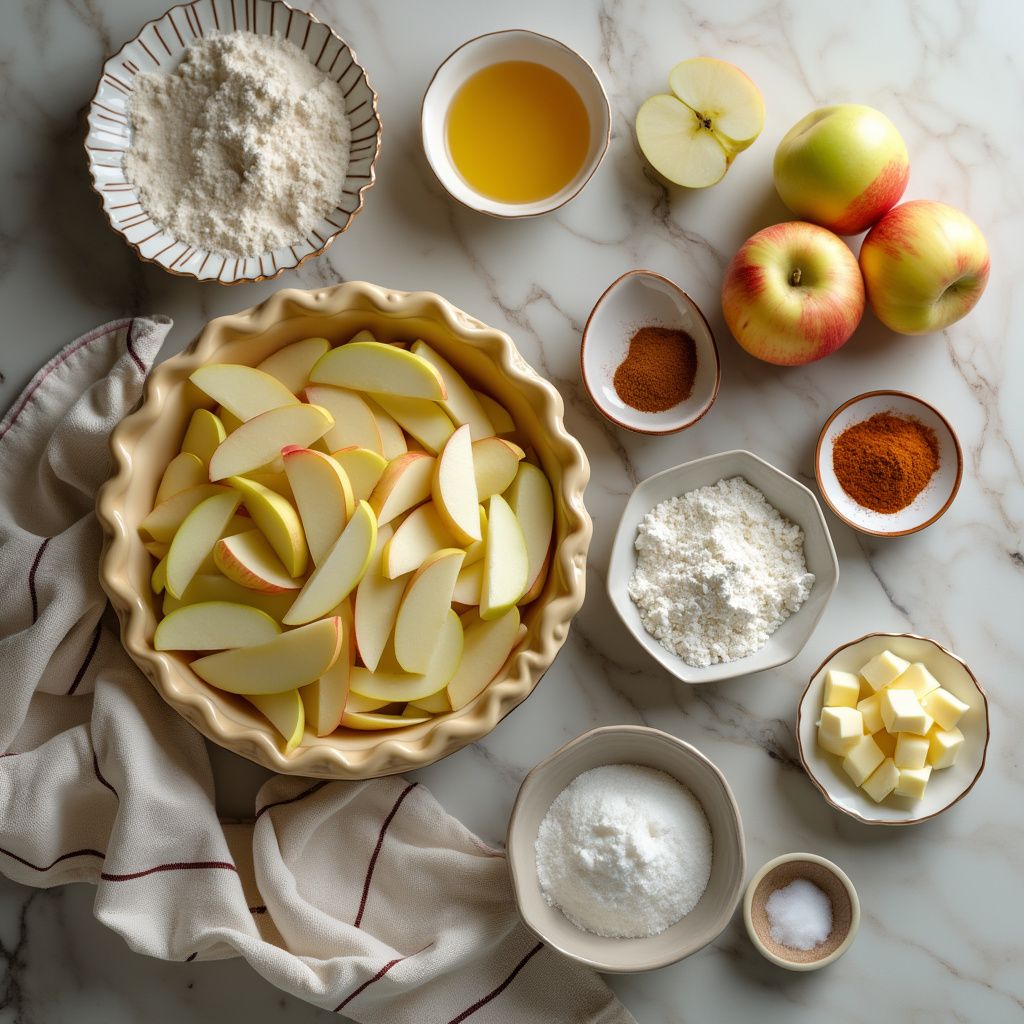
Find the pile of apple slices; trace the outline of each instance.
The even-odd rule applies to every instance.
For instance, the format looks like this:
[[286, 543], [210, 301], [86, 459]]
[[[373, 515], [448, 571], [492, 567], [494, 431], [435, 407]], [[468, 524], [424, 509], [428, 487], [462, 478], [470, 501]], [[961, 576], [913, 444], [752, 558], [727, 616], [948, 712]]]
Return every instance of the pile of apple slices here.
[[554, 520], [552, 489], [544, 473], [512, 439], [517, 427], [506, 409], [469, 385], [450, 364], [422, 340], [411, 345], [381, 343], [365, 330], [335, 348], [324, 338], [308, 338], [281, 349], [259, 365], [204, 364], [189, 379], [216, 408], [195, 410], [178, 454], [166, 467], [153, 508], [139, 528], [153, 558], [152, 590], [164, 600], [153, 646], [194, 656], [190, 668], [210, 685], [249, 699], [284, 737], [286, 752], [300, 743], [306, 728], [322, 737], [341, 727], [372, 731], [407, 726], [466, 706], [497, 676], [526, 631], [518, 609], [541, 594], [549, 562]]

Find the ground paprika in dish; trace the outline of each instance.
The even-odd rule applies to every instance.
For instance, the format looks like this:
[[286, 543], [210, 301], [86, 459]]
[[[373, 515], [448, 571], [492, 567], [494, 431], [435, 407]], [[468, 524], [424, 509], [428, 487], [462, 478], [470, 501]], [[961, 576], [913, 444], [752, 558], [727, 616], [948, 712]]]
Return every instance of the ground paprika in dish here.
[[860, 505], [879, 513], [893, 514], [907, 507], [926, 486], [939, 465], [939, 444], [934, 430], [919, 421], [882, 412], [851, 426], [834, 439], [832, 457], [835, 474], [844, 491]]
[[618, 397], [629, 406], [643, 412], [659, 412], [669, 409], [687, 399], [692, 392], [697, 370], [697, 354], [695, 340], [686, 331], [658, 326], [645, 326], [637, 330], [631, 338], [627, 355], [615, 371], [613, 384]]

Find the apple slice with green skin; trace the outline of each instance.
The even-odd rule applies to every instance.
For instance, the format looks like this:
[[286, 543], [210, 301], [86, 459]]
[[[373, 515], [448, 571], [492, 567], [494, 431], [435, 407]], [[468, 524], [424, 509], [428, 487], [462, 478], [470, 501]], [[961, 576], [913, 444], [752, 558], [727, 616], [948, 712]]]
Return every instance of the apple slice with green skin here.
[[527, 589], [522, 599], [524, 603], [535, 598], [543, 587], [554, 525], [554, 502], [550, 483], [541, 469], [531, 463], [521, 462], [516, 477], [504, 496], [522, 529], [526, 544], [529, 563]]
[[165, 554], [157, 563], [152, 572], [150, 584], [152, 592], [158, 595], [164, 592], [166, 588], [167, 568], [167, 559]]
[[189, 513], [202, 502], [215, 495], [230, 493], [230, 488], [221, 485], [209, 484], [201, 484], [178, 493], [155, 507], [140, 523], [138, 530], [155, 541], [170, 543], [181, 524]]
[[355, 592], [354, 627], [356, 647], [364, 665], [371, 671], [376, 670], [382, 654], [391, 635], [405, 589], [406, 581], [401, 579], [393, 580], [382, 575], [382, 557], [392, 538], [394, 528], [389, 524], [379, 528], [375, 550], [367, 569]]
[[353, 391], [338, 387], [322, 385], [308, 385], [304, 393], [307, 400], [327, 410], [334, 419], [334, 426], [325, 433], [323, 439], [326, 446], [331, 451], [354, 446], [361, 447], [383, 454], [383, 442], [375, 416], [366, 401]]
[[182, 452], [172, 459], [164, 473], [157, 491], [154, 506], [158, 505], [184, 490], [208, 482], [206, 466], [199, 457], [189, 452]]
[[267, 643], [224, 651], [203, 657], [191, 663], [192, 670], [209, 684], [225, 691], [245, 695], [279, 693], [306, 685], [321, 677], [335, 662], [340, 652], [342, 641], [341, 619], [336, 616], [322, 619], [282, 633]]
[[422, 340], [416, 340], [411, 349], [412, 353], [421, 357], [435, 368], [443, 380], [448, 395], [440, 403], [451, 419], [458, 425], [469, 425], [473, 440], [494, 436], [495, 431], [483, 407], [464, 379], [452, 365]]
[[175, 534], [167, 556], [167, 589], [173, 596], [180, 597], [218, 541], [241, 502], [241, 494], [228, 492], [211, 496], [199, 504], [188, 514]]
[[357, 586], [364, 575], [375, 550], [377, 535], [376, 519], [368, 503], [361, 501], [345, 528], [322, 562], [306, 582], [283, 621], [287, 625], [300, 625], [319, 618], [341, 603]]
[[252, 646], [268, 642], [281, 632], [279, 624], [266, 613], [249, 605], [219, 601], [211, 601], [186, 605], [165, 616], [158, 625], [154, 637], [154, 649], [161, 650], [211, 651]]
[[196, 455], [207, 467], [214, 452], [225, 439], [227, 435], [223, 422], [213, 413], [206, 409], [197, 409], [192, 415], [181, 446], [181, 452]]
[[294, 750], [302, 741], [305, 730], [305, 709], [298, 690], [292, 689], [281, 693], [248, 695], [246, 699], [264, 715], [285, 740], [284, 750], [286, 754]]
[[741, 70], [726, 62], [699, 56], [680, 63], [670, 72], [669, 83], [674, 95], [663, 94], [651, 97], [642, 104], [636, 118], [637, 140], [644, 155], [656, 171], [675, 184], [692, 188], [708, 187], [722, 179], [737, 153], [750, 146], [763, 129], [765, 112], [763, 100], [757, 87]]
[[[163, 615], [168, 615], [178, 609], [198, 603], [215, 601], [245, 604], [261, 610], [278, 622], [286, 613], [294, 598], [294, 590], [274, 593], [257, 591], [244, 586], [218, 572], [214, 574], [198, 574], [189, 585], [180, 599], [165, 594], [163, 605]], [[300, 581], [292, 581], [296, 590]]]
[[279, 456], [282, 447], [291, 444], [306, 447], [326, 434], [334, 424], [333, 417], [325, 410], [314, 405], [298, 404], [271, 410], [258, 415], [247, 421], [223, 441], [213, 454], [209, 465], [211, 482], [237, 476], [262, 468]]
[[286, 475], [290, 483], [313, 564], [320, 565], [343, 531], [355, 507], [351, 486], [347, 476], [336, 461], [329, 455], [310, 449], [287, 447], [282, 452]]
[[446, 399], [447, 394], [443, 380], [437, 370], [422, 358], [406, 350], [374, 341], [359, 341], [346, 344], [332, 350], [322, 357], [314, 367], [310, 375], [311, 383], [336, 385], [359, 391], [438, 401]]
[[468, 606], [476, 606], [480, 605], [484, 572], [484, 561], [478, 561], [468, 565], [464, 564], [459, 574], [453, 593], [453, 602]]
[[294, 395], [299, 395], [307, 384], [310, 372], [318, 360], [331, 349], [330, 342], [324, 337], [311, 337], [293, 343], [273, 353], [257, 365], [258, 369], [276, 378]]
[[351, 484], [354, 501], [368, 500], [374, 488], [387, 467], [387, 462], [379, 453], [363, 448], [353, 446], [334, 451], [331, 454], [346, 474]]
[[474, 471], [479, 501], [483, 502], [493, 495], [502, 493], [510, 486], [516, 475], [520, 461], [524, 458], [524, 452], [519, 446], [510, 441], [493, 436], [473, 443]]
[[275, 491], [256, 482], [242, 477], [233, 477], [228, 481], [241, 495], [246, 508], [258, 528], [266, 538], [289, 575], [297, 578], [306, 572], [309, 557], [306, 539], [299, 516], [294, 506], [286, 499]]
[[317, 680], [303, 687], [300, 692], [305, 708], [307, 722], [311, 730], [319, 737], [328, 735], [336, 729], [349, 699], [349, 681], [355, 658], [355, 649], [351, 603], [346, 600], [335, 610], [341, 620], [343, 634], [341, 651], [333, 666]]
[[436, 402], [419, 399], [407, 398], [377, 394], [373, 396], [375, 401], [410, 435], [431, 454], [437, 454], [444, 446], [456, 428], [450, 418]]
[[488, 522], [480, 602], [480, 618], [487, 620], [499, 618], [520, 600], [528, 587], [529, 560], [524, 533], [520, 524], [505, 499], [499, 495], [493, 495], [488, 502]]
[[275, 377], [257, 368], [240, 364], [207, 364], [200, 367], [191, 374], [189, 379], [207, 395], [241, 421], [245, 422], [259, 415], [278, 408], [300, 404], [296, 396]]
[[430, 498], [436, 460], [433, 456], [422, 452], [407, 452], [389, 463], [371, 495], [369, 502], [375, 513], [379, 524], [388, 523], [411, 508], [421, 504]]
[[456, 547], [454, 539], [432, 503], [427, 503], [413, 510], [397, 527], [392, 538], [384, 549], [381, 571], [386, 579], [393, 580], [419, 568], [430, 555], [443, 548]]
[[302, 580], [291, 577], [260, 530], [252, 530], [248, 532], [220, 539], [214, 549], [215, 565], [227, 579], [245, 588], [270, 594], [298, 591], [302, 585]]
[[490, 396], [483, 392], [474, 389], [473, 393], [481, 405], [496, 435], [512, 434], [516, 432], [515, 423], [507, 409]]
[[457, 549], [441, 549], [429, 557], [411, 577], [406, 587], [396, 620], [394, 631], [394, 651], [398, 663], [404, 671], [419, 674], [426, 673], [439, 640], [444, 621], [450, 608], [454, 586], [464, 558], [464, 552]]
[[431, 715], [422, 715], [418, 717], [413, 717], [402, 715], [395, 715], [372, 712], [367, 713], [346, 711], [342, 717], [341, 726], [360, 731], [376, 731], [403, 728], [413, 725], [421, 724], [430, 720]]
[[454, 432], [437, 459], [432, 485], [432, 496], [438, 512], [458, 542], [466, 545], [481, 539], [479, 511], [471, 438], [468, 426], [463, 425]]
[[405, 434], [399, 423], [385, 411], [378, 403], [368, 396], [364, 396], [364, 400], [374, 417], [381, 437], [381, 451], [384, 458], [390, 461], [409, 451]]

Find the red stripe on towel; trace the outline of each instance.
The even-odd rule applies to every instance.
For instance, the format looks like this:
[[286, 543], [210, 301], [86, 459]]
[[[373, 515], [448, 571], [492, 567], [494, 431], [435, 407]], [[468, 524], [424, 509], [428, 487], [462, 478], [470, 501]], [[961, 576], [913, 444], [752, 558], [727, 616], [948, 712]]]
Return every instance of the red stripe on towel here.
[[521, 960], [506, 979], [492, 991], [450, 1021], [449, 1024], [460, 1024], [503, 992], [511, 983], [534, 955], [542, 949], [544, 943], [538, 942]]
[[390, 824], [405, 798], [418, 784], [414, 782], [409, 784], [402, 792], [382, 824], [368, 867], [358, 910], [354, 923], [354, 927], [360, 927], [366, 904], [375, 866], [382, 847], [385, 835]]

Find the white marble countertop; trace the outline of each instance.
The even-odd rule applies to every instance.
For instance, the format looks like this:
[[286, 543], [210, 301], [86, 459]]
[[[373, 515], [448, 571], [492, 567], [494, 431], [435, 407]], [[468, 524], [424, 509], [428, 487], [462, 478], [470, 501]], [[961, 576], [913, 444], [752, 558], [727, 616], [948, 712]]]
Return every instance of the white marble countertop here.
[[[176, 319], [170, 351], [183, 347], [207, 318], [253, 304], [281, 286], [314, 286], [347, 277], [436, 292], [513, 335], [525, 356], [556, 383], [566, 400], [568, 426], [583, 442], [594, 468], [587, 501], [595, 521], [587, 601], [558, 660], [534, 695], [487, 739], [418, 774], [448, 808], [491, 843], [501, 841], [516, 788], [528, 768], [569, 738], [597, 724], [644, 721], [692, 741], [722, 768], [734, 789], [744, 818], [751, 871], [777, 853], [799, 849], [821, 853], [843, 865], [859, 889], [864, 915], [859, 937], [847, 956], [823, 973], [801, 976], [773, 969], [752, 950], [738, 916], [713, 945], [669, 970], [611, 981], [638, 1021], [1010, 1021], [1024, 1018], [1022, 775], [1018, 733], [1023, 730], [1024, 443], [1024, 310], [1012, 287], [1023, 275], [1024, 191], [1021, 187], [1024, 6], [987, 0], [791, 4], [777, 0], [613, 0], [568, 3], [522, 0], [513, 7], [465, 1], [323, 0], [309, 5], [353, 43], [380, 94], [385, 133], [378, 181], [353, 229], [323, 257], [269, 285], [201, 286], [142, 264], [106, 226], [84, 171], [82, 116], [103, 58], [165, 7], [166, 0], [23, 0], [0, 5], [0, 159], [5, 197], [0, 207], [0, 406], [9, 405], [36, 367], [68, 340], [102, 321], [127, 313], [164, 312]], [[901, 387], [936, 403], [960, 432], [966, 470], [961, 494], [943, 521], [922, 534], [890, 542], [866, 538], [828, 517], [843, 570], [839, 588], [801, 657], [777, 670], [699, 689], [676, 684], [628, 637], [604, 593], [604, 576], [616, 521], [634, 482], [675, 462], [743, 446], [807, 481], [819, 424], [837, 404], [862, 390]], [[967, 210], [989, 237], [994, 267], [990, 289], [972, 316], [939, 335], [915, 339], [891, 336], [869, 314], [856, 336], [837, 356], [805, 368], [777, 369], [745, 356], [724, 330], [717, 297], [725, 262], [753, 230], [788, 216], [772, 190], [770, 164], [775, 144], [792, 123], [816, 105], [859, 100], [885, 109], [904, 134], [913, 160], [908, 197], [944, 199]], [[910, 630], [939, 639], [967, 659], [991, 696], [993, 735], [986, 772], [971, 797], [937, 820], [903, 831], [863, 827], [829, 810], [798, 767], [792, 733], [797, 698], [809, 673], [834, 646], [872, 630]], [[494, 221], [455, 206], [432, 179], [418, 146], [418, 100], [433, 69], [456, 45], [480, 32], [526, 26], [563, 39], [593, 61], [611, 97], [615, 122], [611, 152], [584, 194], [556, 215], [519, 224]], [[312, 1021], [322, 1012], [271, 989], [240, 961], [178, 965], [139, 958], [91, 918], [92, 890], [79, 886], [41, 893], [0, 881], [0, 1021]], [[682, 284], [706, 310], [719, 337], [723, 364], [722, 395], [709, 417], [683, 435], [649, 440], [612, 428], [595, 413], [578, 381], [579, 332], [593, 302], [613, 278], [635, 266], [651, 267]], [[717, 187], [671, 196], [645, 175], [630, 128], [635, 111], [679, 59], [704, 52], [741, 65], [763, 89], [769, 115], [762, 137]], [[248, 814], [261, 770], [219, 753], [220, 802], [227, 813]]]

